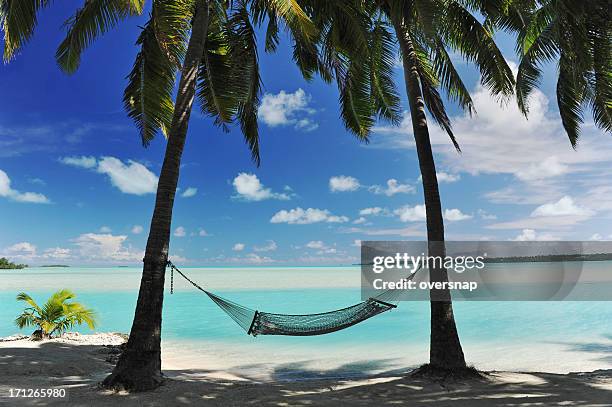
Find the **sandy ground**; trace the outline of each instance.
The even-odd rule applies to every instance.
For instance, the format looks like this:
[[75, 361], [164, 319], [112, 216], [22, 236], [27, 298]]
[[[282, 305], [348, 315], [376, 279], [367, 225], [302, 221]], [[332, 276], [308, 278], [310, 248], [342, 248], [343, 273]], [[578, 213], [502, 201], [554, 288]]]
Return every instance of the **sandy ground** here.
[[[77, 335], [69, 334], [63, 338], [40, 342], [34, 342], [18, 337], [0, 339], [0, 405], [33, 406], [55, 405], [78, 406], [240, 406], [382, 406], [387, 405], [476, 407], [485, 406], [612, 406], [612, 370], [601, 370], [585, 373], [553, 374], [549, 373], [489, 372], [484, 380], [442, 383], [406, 376], [389, 374], [357, 379], [335, 379], [282, 382], [259, 382], [203, 370], [179, 370], [167, 365], [164, 373], [168, 379], [164, 385], [153, 392], [136, 394], [116, 393], [101, 390], [96, 386], [110, 371], [124, 337], [118, 334]], [[10, 389], [23, 388], [45, 388], [60, 387], [66, 389], [67, 399], [9, 398]]]

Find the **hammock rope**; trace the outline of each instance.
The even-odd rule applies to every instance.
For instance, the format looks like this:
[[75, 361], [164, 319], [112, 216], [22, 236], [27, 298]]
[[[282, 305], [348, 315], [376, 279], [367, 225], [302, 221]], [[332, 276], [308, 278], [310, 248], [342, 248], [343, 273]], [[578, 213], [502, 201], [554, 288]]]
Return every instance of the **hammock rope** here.
[[[166, 265], [171, 268], [171, 295], [174, 291], [174, 275], [175, 271], [197, 289], [205, 294], [250, 336], [266, 335], [308, 336], [325, 334], [345, 329], [387, 311], [398, 307], [392, 302], [397, 302], [402, 290], [386, 290], [377, 296], [369, 298], [357, 304], [340, 309], [327, 312], [311, 314], [285, 314], [271, 313], [255, 310], [219, 296], [203, 288], [188, 277], [169, 260]], [[417, 272], [413, 272], [406, 280], [412, 280]]]

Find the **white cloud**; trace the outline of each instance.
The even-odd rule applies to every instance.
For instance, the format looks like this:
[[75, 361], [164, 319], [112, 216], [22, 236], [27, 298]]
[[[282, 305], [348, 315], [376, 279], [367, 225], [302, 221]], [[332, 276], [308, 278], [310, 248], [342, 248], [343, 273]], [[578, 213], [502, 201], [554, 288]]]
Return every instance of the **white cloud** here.
[[110, 227], [106, 226], [102, 226], [101, 228], [100, 226], [99, 232], [102, 233], [111, 233], [112, 231]]
[[198, 190], [197, 188], [193, 187], [188, 187], [183, 193], [182, 191], [181, 197], [186, 198], [192, 197], [196, 195]]
[[399, 193], [413, 193], [415, 190], [414, 186], [406, 184], [401, 184], [395, 179], [390, 179], [386, 181], [387, 186], [385, 187], [378, 185], [373, 185], [369, 187], [370, 191], [376, 194], [383, 194], [387, 196], [392, 196]]
[[545, 217], [550, 216], [589, 216], [593, 214], [593, 211], [577, 205], [570, 196], [564, 196], [558, 201], [541, 205], [534, 210], [531, 215], [532, 217], [543, 216]]
[[444, 218], [449, 221], [460, 221], [470, 219], [474, 216], [462, 213], [459, 209], [446, 209], [444, 212]]
[[141, 234], [144, 230], [143, 226], [139, 225], [134, 225], [131, 230], [131, 233], [134, 234]]
[[232, 248], [233, 251], [243, 251], [245, 248], [246, 247], [244, 243], [236, 243]]
[[283, 193], [275, 193], [269, 188], [265, 188], [258, 178], [255, 174], [239, 173], [239, 175], [234, 178], [233, 183], [234, 188], [237, 194], [236, 197], [249, 201], [260, 201], [269, 199], [286, 200], [290, 200], [290, 195]]
[[331, 192], [347, 192], [354, 191], [360, 188], [360, 184], [359, 180], [351, 176], [339, 175], [341, 176], [334, 176], [329, 179], [329, 188]]
[[378, 215], [382, 213], [383, 212], [383, 208], [379, 207], [371, 207], [369, 208], [365, 208], [360, 210], [359, 214], [363, 216], [376, 215]]
[[589, 239], [589, 240], [594, 241], [600, 241], [604, 240], [603, 236], [601, 234], [597, 233], [594, 233]]
[[356, 219], [351, 223], [356, 224], [363, 224], [367, 222], [367, 219], [364, 217], [360, 217]]
[[[461, 178], [459, 174], [455, 174], [442, 171], [440, 172], [436, 172], [436, 176], [439, 183], [453, 183], [459, 181]], [[419, 182], [422, 182], [422, 176], [419, 176], [418, 179]]]
[[552, 241], [559, 240], [559, 237], [546, 233], [539, 233], [532, 229], [523, 229], [521, 233], [512, 240], [517, 241]]
[[426, 219], [426, 210], [425, 205], [416, 205], [414, 206], [404, 206], [395, 210], [394, 214], [398, 216], [402, 222], [409, 222], [422, 221]]
[[142, 195], [156, 192], [158, 180], [157, 176], [143, 165], [137, 162], [130, 160], [125, 164], [120, 160], [114, 157], [102, 157], [98, 163], [97, 172], [108, 175], [112, 184], [124, 193], [138, 195]]
[[266, 93], [263, 97], [258, 112], [259, 118], [266, 124], [271, 127], [293, 125], [295, 129], [306, 131], [310, 131], [315, 130], [319, 125], [307, 116], [314, 114], [315, 110], [308, 106], [311, 98], [301, 88], [292, 93], [288, 93], [282, 90], [277, 94]]
[[271, 240], [268, 240], [265, 245], [261, 246], [256, 246], [252, 249], [256, 252], [264, 252], [275, 251], [278, 247], [275, 241]]
[[[506, 105], [500, 106], [484, 87], [478, 85], [472, 94], [478, 114], [471, 118], [466, 114], [453, 117], [453, 130], [462, 149], [462, 156], [458, 156], [444, 131], [432, 124], [430, 128], [433, 150], [439, 158], [439, 164], [455, 174], [463, 172], [474, 175], [487, 174], [512, 175], [511, 184], [485, 196], [496, 203], [525, 204], [545, 204], [564, 195], [582, 196], [590, 209], [599, 211], [605, 209], [598, 206], [603, 202], [607, 204], [606, 212], [612, 214], [612, 199], [596, 200], [587, 200], [594, 185], [599, 182], [599, 188], [609, 184], [610, 173], [606, 169], [612, 166], [612, 145], [604, 133], [588, 122], [582, 127], [582, 134], [577, 150], [571, 148], [555, 107], [542, 92], [535, 90], [531, 98], [529, 119], [527, 120], [517, 108], [515, 101], [511, 101]], [[378, 137], [373, 137], [371, 146], [381, 148], [414, 148], [410, 118], [407, 114], [399, 127], [377, 127]], [[530, 223], [515, 224], [520, 229], [540, 230], [546, 223], [535, 223], [533, 218]]]
[[460, 175], [444, 172], [437, 172], [436, 175], [437, 175], [437, 179], [439, 183], [451, 183], [459, 181], [461, 179]]
[[92, 156], [66, 156], [68, 157], [63, 157], [58, 160], [64, 164], [76, 167], [91, 169], [95, 168], [98, 164], [96, 158]]
[[356, 238], [353, 242], [352, 246], [359, 247], [361, 247], [362, 240], [357, 239]]
[[108, 156], [102, 157], [97, 161], [95, 157], [85, 156], [79, 157], [65, 157], [58, 159], [62, 163], [76, 167], [94, 170], [99, 173], [108, 175], [112, 185], [116, 187], [123, 193], [138, 195], [142, 195], [156, 192], [158, 180], [156, 175], [143, 165], [132, 160], [128, 160], [125, 164], [117, 158]]
[[173, 234], [176, 237], [185, 237], [186, 235], [186, 231], [184, 227], [182, 226], [180, 226], [176, 228]]
[[12, 200], [17, 202], [28, 203], [41, 203], [43, 204], [50, 203], [50, 200], [44, 195], [39, 193], [29, 192], [21, 192], [12, 188], [11, 185], [11, 181], [6, 172], [0, 169], [0, 197], [4, 197]]
[[36, 254], [37, 249], [35, 245], [34, 245], [29, 242], [19, 242], [8, 247], [4, 250], [8, 253], [20, 256], [30, 256]]
[[49, 248], [45, 250], [44, 251], [42, 257], [46, 259], [53, 259], [64, 260], [69, 259], [73, 257], [72, 252], [70, 249], [58, 247], [54, 247], [56, 248]]
[[515, 175], [520, 179], [524, 181], [536, 181], [544, 179], [556, 177], [567, 173], [569, 168], [568, 166], [559, 162], [559, 158], [555, 156], [551, 156], [538, 163], [530, 164], [527, 168], [518, 170]]
[[73, 240], [75, 245], [79, 247], [79, 252], [80, 256], [88, 261], [138, 261], [142, 259], [144, 254], [143, 251], [135, 250], [130, 247], [123, 246], [128, 238], [124, 235], [101, 234], [91, 233], [86, 233]]
[[204, 237], [209, 236], [208, 232], [204, 229], [200, 228], [198, 231], [198, 235], [201, 237]]
[[306, 244], [306, 247], [310, 249], [317, 250], [316, 254], [333, 254], [337, 253], [337, 249], [336, 248], [331, 246], [327, 246], [323, 241], [311, 241]]
[[321, 222], [332, 223], [341, 223], [348, 222], [349, 218], [345, 216], [338, 216], [331, 214], [329, 210], [323, 209], [309, 208], [305, 210], [300, 207], [289, 210], [282, 210], [273, 215], [269, 222], [273, 223], [304, 224], [309, 224]]
[[307, 249], [308, 248], [313, 249], [321, 249], [325, 246], [323, 241], [311, 241], [306, 244]]

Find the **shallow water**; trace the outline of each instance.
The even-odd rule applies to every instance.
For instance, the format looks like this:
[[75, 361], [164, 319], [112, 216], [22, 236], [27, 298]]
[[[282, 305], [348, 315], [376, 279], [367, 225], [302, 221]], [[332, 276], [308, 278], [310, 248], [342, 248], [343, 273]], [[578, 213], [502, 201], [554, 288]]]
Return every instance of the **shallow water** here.
[[[217, 371], [229, 372], [237, 376], [262, 379], [296, 379], [312, 377], [347, 376], [405, 370], [428, 360], [429, 304], [425, 302], [401, 302], [398, 308], [342, 331], [317, 337], [249, 337], [204, 295], [175, 276], [175, 294], [166, 293], [163, 320], [164, 363], [167, 368], [205, 373]], [[612, 367], [612, 302], [455, 302], [457, 323], [467, 359], [478, 367], [485, 369], [533, 370], [563, 372]], [[344, 307], [360, 301], [359, 268], [188, 268], [184, 271], [196, 281], [222, 295], [247, 306], [268, 312], [291, 313], [315, 313]], [[14, 300], [18, 292], [26, 291], [41, 303], [55, 289], [68, 288], [76, 292], [79, 300], [98, 312], [100, 323], [96, 331], [130, 332], [141, 270], [134, 268], [36, 268], [21, 270], [2, 270], [0, 274], [0, 337], [19, 332], [12, 322], [22, 307]]]

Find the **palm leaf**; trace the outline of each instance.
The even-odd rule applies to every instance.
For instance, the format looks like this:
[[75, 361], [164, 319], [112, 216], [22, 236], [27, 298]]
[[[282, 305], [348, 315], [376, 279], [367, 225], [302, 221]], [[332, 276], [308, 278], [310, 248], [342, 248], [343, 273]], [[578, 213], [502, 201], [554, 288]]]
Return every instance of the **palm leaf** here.
[[493, 40], [492, 33], [488, 30], [467, 10], [456, 1], [450, 1], [444, 19], [439, 24], [442, 37], [450, 47], [458, 51], [469, 61], [475, 63], [481, 73], [481, 82], [495, 94], [507, 97], [514, 93], [514, 76], [504, 57]]
[[61, 69], [68, 73], [74, 73], [78, 68], [82, 52], [100, 35], [105, 33], [117, 25], [118, 22], [130, 16], [142, 14], [144, 0], [85, 0], [84, 6], [77, 10], [76, 14], [65, 22], [67, 29], [67, 35], [58, 48], [56, 54], [56, 59]]
[[259, 166], [260, 162], [259, 137], [257, 117], [261, 88], [256, 37], [255, 31], [249, 19], [249, 15], [244, 3], [233, 15], [229, 21], [229, 33], [230, 51], [234, 80], [236, 84], [236, 96], [239, 100], [237, 114], [243, 136], [251, 152], [253, 161]]
[[438, 91], [439, 81], [429, 59], [428, 52], [416, 41], [412, 40], [412, 44], [415, 50], [415, 63], [419, 76], [421, 88], [423, 95], [423, 99], [427, 108], [431, 115], [438, 124], [448, 135], [457, 151], [460, 152], [461, 150], [452, 130], [452, 125], [445, 108], [444, 103]]
[[173, 117], [174, 105], [172, 96], [176, 78], [176, 74], [184, 57], [191, 15], [191, 9], [187, 0], [169, 0], [154, 3], [152, 15], [140, 34], [137, 43], [140, 49], [128, 78], [128, 83], [124, 91], [123, 101], [125, 110], [134, 121], [138, 127], [143, 145], [147, 146], [160, 129], [166, 136]]
[[388, 30], [388, 25], [379, 19], [375, 24], [372, 30], [369, 49], [370, 57], [370, 90], [375, 112], [381, 117], [386, 119], [394, 123], [399, 123], [401, 116], [400, 99], [396, 88], [394, 79], [395, 69], [395, 57], [393, 37]]
[[559, 75], [557, 85], [557, 100], [563, 127], [567, 133], [571, 143], [575, 149], [580, 135], [580, 126], [583, 122], [582, 111], [582, 103], [584, 96], [584, 92], [582, 87], [570, 70], [570, 66], [562, 53], [559, 65]]
[[12, 60], [20, 48], [22, 48], [31, 38], [37, 23], [37, 15], [40, 9], [48, 5], [49, 0], [3, 0], [0, 4], [0, 22], [2, 22], [2, 29], [4, 33], [4, 49], [3, 58], [6, 63]]

